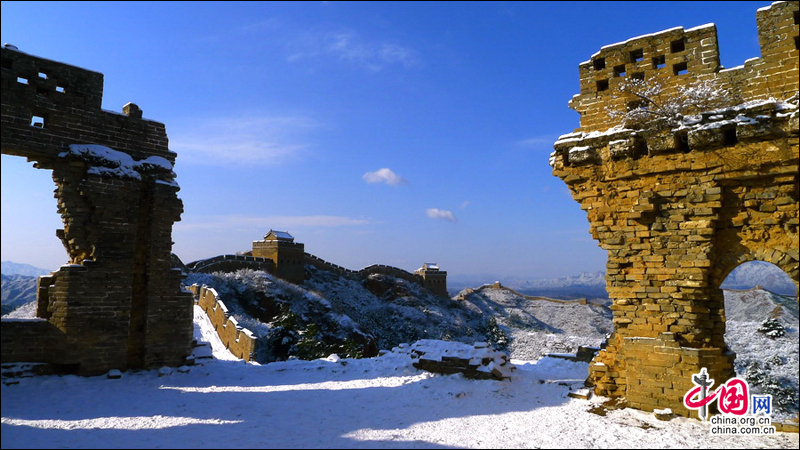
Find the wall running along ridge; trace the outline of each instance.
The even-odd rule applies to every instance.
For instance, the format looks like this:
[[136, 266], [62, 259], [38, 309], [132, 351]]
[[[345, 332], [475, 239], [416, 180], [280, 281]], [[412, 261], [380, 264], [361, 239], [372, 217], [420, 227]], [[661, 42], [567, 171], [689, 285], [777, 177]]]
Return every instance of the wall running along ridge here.
[[[710, 377], [721, 383], [733, 376], [733, 355], [724, 342], [725, 318], [723, 294], [719, 287], [729, 272], [742, 263], [753, 260], [769, 261], [784, 270], [797, 284], [799, 278], [798, 217], [798, 2], [777, 2], [755, 13], [762, 56], [733, 69], [720, 68], [715, 26], [708, 25], [687, 30], [676, 28], [607, 46], [579, 67], [581, 91], [569, 103], [581, 116], [581, 128], [558, 139], [550, 161], [554, 175], [562, 179], [587, 215], [591, 234], [608, 253], [606, 281], [616, 327], [605, 348], [593, 359], [588, 380], [597, 395], [626, 398], [631, 406], [646, 410], [670, 408], [679, 415], [698, 417], [683, 406], [682, 398], [693, 385], [690, 377], [706, 366]], [[679, 125], [655, 121], [633, 130], [624, 128], [620, 113], [639, 98], [619, 91], [624, 76], [660, 81], [668, 94], [699, 80], [713, 80], [739, 101], [724, 108], [682, 117]]]
[[193, 294], [196, 303], [204, 310], [223, 344], [235, 356], [247, 362], [253, 360], [257, 338], [250, 330], [241, 327], [236, 320], [230, 314], [224, 303], [219, 299], [219, 295], [214, 289], [195, 284], [186, 288]]
[[[428, 289], [437, 296], [449, 297], [446, 286], [446, 271], [432, 270], [420, 271], [420, 273], [412, 273], [396, 267], [378, 264], [368, 266], [359, 270], [351, 270], [324, 260], [307, 252], [303, 252], [301, 268], [308, 265], [352, 279], [363, 280], [374, 274], [382, 274], [405, 280], [419, 285]], [[287, 270], [279, 271], [280, 263], [276, 264], [273, 259], [275, 256], [270, 257], [239, 255], [220, 255], [215, 257], [188, 263], [187, 268], [193, 272], [202, 273], [212, 273], [217, 271], [230, 272], [242, 269], [262, 270], [296, 284], [300, 284], [304, 281], [305, 273], [300, 274], [295, 271], [296, 264], [291, 259]], [[281, 258], [279, 260], [286, 264], [287, 259]]]

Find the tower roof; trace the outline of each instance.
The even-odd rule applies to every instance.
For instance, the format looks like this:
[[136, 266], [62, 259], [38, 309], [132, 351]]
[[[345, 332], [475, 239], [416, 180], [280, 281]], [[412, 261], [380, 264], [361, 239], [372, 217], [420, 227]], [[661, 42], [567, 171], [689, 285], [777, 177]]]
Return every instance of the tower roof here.
[[271, 229], [265, 236], [263, 240], [272, 240], [285, 241], [294, 242], [294, 237], [286, 231], [276, 231]]

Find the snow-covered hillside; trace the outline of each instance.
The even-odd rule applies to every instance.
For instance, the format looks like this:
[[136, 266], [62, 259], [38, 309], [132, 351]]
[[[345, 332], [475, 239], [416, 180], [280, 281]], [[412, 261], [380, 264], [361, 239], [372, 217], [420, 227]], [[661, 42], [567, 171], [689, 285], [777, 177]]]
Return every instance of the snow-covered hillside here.
[[36, 297], [37, 278], [17, 274], [7, 275], [4, 273], [0, 275], [1, 281], [0, 289], [2, 292], [2, 314], [4, 315], [14, 310], [27, 303], [34, 301]]
[[582, 304], [575, 302], [561, 303], [544, 300], [532, 300], [516, 294], [508, 290], [487, 287], [470, 293], [464, 299], [469, 308], [477, 308], [486, 316], [495, 318], [498, 327], [507, 337], [509, 350], [512, 358], [535, 361], [549, 353], [575, 353], [580, 345], [599, 347], [613, 328], [610, 309], [604, 306], [592, 303]]
[[[737, 376], [747, 379], [754, 394], [772, 394], [777, 417], [786, 418], [797, 417], [800, 406], [799, 388], [800, 350], [798, 331], [797, 298], [781, 296], [759, 289], [743, 292], [725, 291], [726, 329], [725, 339], [730, 350], [736, 353], [735, 368]], [[783, 333], [773, 333], [772, 338], [764, 330], [763, 325], [768, 319], [773, 319], [776, 326], [782, 329]]]
[[[601, 305], [572, 303], [566, 304], [527, 299], [507, 291], [488, 288], [458, 296], [461, 300], [439, 297], [413, 283], [385, 275], [373, 275], [361, 282], [308, 266], [310, 277], [302, 286], [290, 284], [259, 271], [241, 270], [233, 273], [193, 274], [186, 279], [188, 283], [206, 284], [216, 289], [238, 323], [252, 331], [260, 340], [259, 347], [269, 346], [274, 349], [258, 351], [257, 361], [270, 362], [293, 356], [308, 359], [342, 351], [341, 347], [353, 333], [360, 333], [375, 349], [351, 352], [350, 356], [374, 355], [379, 350], [422, 339], [438, 339], [468, 343], [487, 341], [510, 352], [512, 358], [536, 360], [551, 352], [575, 352], [579, 345], [599, 346], [612, 329], [610, 309]], [[313, 345], [308, 341], [318, 335], [318, 343]], [[290, 310], [293, 319], [287, 322], [286, 315]], [[303, 352], [312, 347], [317, 353]]]
[[757, 286], [761, 286], [767, 290], [785, 295], [797, 295], [797, 287], [792, 279], [778, 267], [770, 263], [759, 261], [751, 261], [737, 267], [727, 276], [722, 285], [722, 289], [749, 289]]

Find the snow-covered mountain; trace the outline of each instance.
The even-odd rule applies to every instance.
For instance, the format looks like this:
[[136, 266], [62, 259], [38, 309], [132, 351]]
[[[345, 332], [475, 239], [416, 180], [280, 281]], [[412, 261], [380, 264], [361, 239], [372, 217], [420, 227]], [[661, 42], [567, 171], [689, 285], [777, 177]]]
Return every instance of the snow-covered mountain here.
[[[587, 298], [607, 298], [605, 272], [582, 272], [578, 275], [567, 276], [555, 278], [541, 278], [507, 277], [495, 275], [451, 275], [448, 280], [448, 285], [452, 292], [457, 292], [466, 288], [479, 286], [499, 281], [504, 285], [528, 295], [536, 295], [562, 299]], [[760, 286], [769, 291], [784, 295], [796, 295], [797, 287], [790, 277], [778, 267], [770, 263], [759, 261], [752, 261], [741, 265], [732, 271], [724, 281], [721, 288], [745, 290]]]
[[508, 341], [507, 348], [513, 358], [525, 360], [537, 360], [549, 353], [575, 353], [580, 345], [599, 347], [613, 328], [611, 310], [604, 305], [593, 303], [566, 302], [562, 303], [539, 299], [530, 299], [505, 289], [486, 287], [476, 290], [465, 291], [464, 302], [472, 308], [479, 308], [484, 315], [495, 318], [498, 328]]
[[[799, 322], [797, 297], [779, 295], [759, 289], [742, 292], [725, 290], [726, 329], [725, 340], [728, 346], [736, 355], [734, 366], [737, 376], [747, 380], [754, 394], [771, 394], [773, 398], [773, 405], [779, 417], [797, 417], [800, 404], [798, 375], [800, 368], [800, 347], [798, 337]], [[769, 330], [779, 330], [779, 332], [768, 333]]]
[[37, 277], [41, 275], [47, 275], [52, 271], [29, 265], [30, 264], [17, 263], [10, 261], [0, 262], [0, 273], [7, 275], [21, 275], [31, 277]]
[[384, 275], [373, 275], [362, 281], [353, 280], [307, 265], [309, 277], [302, 286], [290, 284], [262, 272], [243, 270], [232, 273], [190, 274], [185, 282], [208, 285], [216, 290], [238, 323], [259, 337], [257, 360], [264, 362], [286, 359], [291, 356], [307, 359], [336, 352], [350, 356], [372, 356], [379, 350], [423, 339], [437, 339], [469, 343], [487, 341], [511, 352], [511, 357], [535, 361], [549, 352], [575, 352], [579, 345], [599, 345], [611, 328], [610, 311], [604, 306], [554, 303], [545, 300], [533, 301], [502, 290], [482, 289], [451, 298], [438, 297], [414, 283]]
[[28, 303], [34, 302], [36, 298], [37, 277], [25, 276], [17, 274], [8, 275], [4, 273], [0, 275], [2, 282], [0, 289], [2, 290], [2, 316]]
[[450, 291], [459, 291], [467, 288], [479, 286], [499, 281], [504, 285], [527, 295], [542, 296], [561, 299], [592, 298], [607, 298], [605, 275], [601, 270], [597, 272], [582, 272], [577, 275], [554, 278], [532, 279], [520, 277], [493, 276], [489, 275], [477, 276], [449, 276], [448, 284]]
[[790, 277], [778, 267], [772, 264], [760, 261], [752, 261], [741, 265], [734, 269], [726, 278], [721, 287], [724, 289], [749, 289], [757, 286], [761, 286], [765, 289], [775, 293], [786, 295], [797, 295], [797, 287]]

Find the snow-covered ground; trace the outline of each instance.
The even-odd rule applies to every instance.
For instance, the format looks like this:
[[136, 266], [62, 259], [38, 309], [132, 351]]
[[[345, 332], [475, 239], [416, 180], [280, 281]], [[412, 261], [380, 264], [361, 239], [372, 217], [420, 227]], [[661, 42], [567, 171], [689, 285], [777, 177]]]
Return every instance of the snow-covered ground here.
[[575, 353], [580, 345], [600, 347], [608, 334], [613, 331], [612, 316], [609, 308], [594, 304], [580, 304], [576, 302], [561, 303], [544, 300], [531, 300], [504, 289], [484, 288], [466, 295], [465, 305], [469, 308], [479, 310], [485, 317], [494, 317], [498, 325], [508, 339], [508, 350], [513, 358], [535, 361], [550, 353]]
[[608, 410], [604, 416], [593, 412], [605, 399], [580, 400], [568, 397], [568, 391], [580, 388], [587, 375], [587, 365], [547, 357], [535, 363], [516, 361], [517, 369], [510, 381], [480, 381], [464, 379], [461, 375], [436, 375], [414, 369], [408, 355], [396, 352], [376, 358], [355, 360], [333, 357], [312, 361], [293, 360], [260, 366], [232, 360], [216, 339], [204, 314], [196, 313], [196, 337], [210, 341], [215, 357], [185, 370], [127, 372], [119, 380], [103, 377], [45, 376], [19, 379], [19, 384], [2, 385], [2, 448], [381, 448], [627, 448], [631, 447], [674, 448], [798, 448], [798, 434], [781, 433], [771, 436], [711, 436], [708, 423], [687, 419], [657, 420], [653, 414], [629, 409]]

